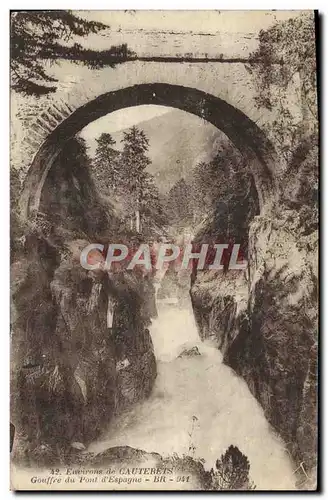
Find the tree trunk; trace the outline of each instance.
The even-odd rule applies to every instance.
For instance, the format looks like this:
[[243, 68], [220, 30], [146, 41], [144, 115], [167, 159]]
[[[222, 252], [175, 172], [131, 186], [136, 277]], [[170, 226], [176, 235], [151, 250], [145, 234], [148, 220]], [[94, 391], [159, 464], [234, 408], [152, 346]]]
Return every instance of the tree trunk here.
[[141, 228], [140, 221], [140, 211], [138, 210], [137, 209], [135, 213], [136, 223], [136, 232], [139, 233], [140, 233]]

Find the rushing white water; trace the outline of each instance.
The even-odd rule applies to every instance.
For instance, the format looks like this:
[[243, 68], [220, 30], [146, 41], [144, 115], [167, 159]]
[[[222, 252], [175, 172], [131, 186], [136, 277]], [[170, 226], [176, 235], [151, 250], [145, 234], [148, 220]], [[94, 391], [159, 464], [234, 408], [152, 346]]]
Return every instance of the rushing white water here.
[[[294, 489], [295, 478], [291, 462], [280, 439], [275, 435], [264, 417], [262, 409], [250, 392], [245, 382], [228, 367], [222, 364], [222, 357], [216, 348], [200, 341], [191, 308], [181, 310], [173, 306], [161, 305], [159, 309], [158, 319], [154, 321], [151, 331], [158, 364], [158, 375], [154, 389], [149, 399], [135, 406], [112, 421], [106, 433], [89, 447], [89, 451], [100, 452], [112, 446], [126, 445], [165, 455], [176, 453], [180, 456], [186, 454], [199, 458], [205, 458], [205, 468], [214, 467], [215, 461], [231, 444], [237, 446], [249, 458], [251, 466], [250, 475], [258, 489]], [[176, 358], [181, 351], [194, 346], [198, 347], [201, 356]]]

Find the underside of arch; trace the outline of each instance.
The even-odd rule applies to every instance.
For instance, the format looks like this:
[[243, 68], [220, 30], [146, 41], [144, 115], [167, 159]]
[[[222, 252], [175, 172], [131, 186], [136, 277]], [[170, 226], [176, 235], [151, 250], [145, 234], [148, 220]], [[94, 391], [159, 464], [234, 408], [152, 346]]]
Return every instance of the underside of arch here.
[[49, 171], [64, 144], [90, 123], [109, 113], [125, 108], [142, 105], [158, 105], [176, 108], [193, 114], [211, 123], [223, 132], [240, 151], [249, 163], [250, 170], [253, 174], [259, 198], [260, 206], [273, 194], [273, 173], [276, 160], [274, 149], [262, 130], [242, 112], [218, 97], [193, 88], [176, 85], [154, 83], [156, 84], [141, 84], [119, 90], [106, 93], [100, 96], [77, 109], [53, 130], [42, 145], [37, 153], [27, 174], [21, 201], [21, 207], [25, 218], [38, 209], [43, 185]]

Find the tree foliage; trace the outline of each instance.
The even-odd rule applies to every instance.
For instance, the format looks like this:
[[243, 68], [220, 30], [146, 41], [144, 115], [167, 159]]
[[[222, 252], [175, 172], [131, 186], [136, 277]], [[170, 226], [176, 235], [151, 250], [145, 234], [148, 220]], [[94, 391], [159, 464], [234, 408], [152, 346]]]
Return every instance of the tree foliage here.
[[96, 141], [97, 143], [95, 157], [92, 164], [94, 177], [98, 187], [102, 190], [112, 190], [115, 192], [119, 189], [121, 177], [119, 158], [120, 154], [118, 150], [113, 147], [116, 143], [110, 134], [106, 133], [102, 133]]
[[[290, 208], [298, 208], [303, 207], [307, 214], [308, 226], [314, 228], [317, 220], [318, 186], [318, 130], [315, 26], [313, 12], [301, 14], [283, 22], [279, 22], [267, 30], [261, 30], [259, 34], [259, 48], [250, 56], [251, 62], [249, 68], [254, 78], [254, 82], [257, 88], [256, 101], [258, 106], [274, 111], [274, 118], [271, 124], [265, 128], [285, 166], [280, 182], [283, 203]], [[293, 107], [289, 101], [295, 97], [300, 99], [298, 104]], [[299, 90], [299, 95], [295, 92], [295, 88]]]
[[191, 204], [191, 187], [187, 183], [184, 178], [182, 178], [176, 182], [170, 190], [167, 197], [167, 202], [168, 212], [170, 219], [172, 225], [184, 227], [192, 224], [193, 220], [193, 208]]
[[212, 483], [213, 489], [222, 490], [252, 490], [256, 488], [251, 481], [249, 476], [250, 464], [248, 459], [236, 446], [230, 445], [224, 454], [216, 462], [216, 470], [212, 470]]
[[[255, 99], [257, 106], [276, 111], [274, 120], [268, 131], [279, 152], [287, 163], [291, 161], [296, 150], [303, 139], [317, 134], [317, 100], [315, 27], [312, 13], [304, 13], [298, 16], [276, 24], [267, 30], [261, 30], [259, 34], [259, 47], [250, 57], [251, 62], [249, 68], [254, 77], [254, 81], [257, 91]], [[292, 84], [299, 86], [301, 103], [301, 117], [298, 113], [293, 114], [290, 109], [290, 95]]]
[[267, 30], [261, 30], [259, 34], [259, 47], [250, 57], [250, 68], [256, 77], [258, 88], [257, 102], [258, 106], [270, 109], [278, 104], [281, 97], [279, 90], [286, 91], [293, 78], [298, 74], [301, 82], [302, 96], [311, 113], [316, 117], [316, 54], [314, 20], [312, 14], [306, 13], [276, 24]]
[[107, 50], [97, 51], [85, 47], [75, 41], [76, 37], [85, 37], [92, 33], [96, 33], [109, 28], [105, 24], [98, 22], [85, 20], [74, 15], [71, 11], [59, 10], [52, 10], [36, 11], [31, 10], [27, 11], [12, 11], [11, 16], [11, 70], [12, 88], [26, 95], [38, 96], [55, 92], [58, 80], [48, 72], [47, 66], [62, 60], [66, 60], [86, 66], [93, 69], [97, 69], [107, 66], [113, 67], [117, 64], [125, 61], [131, 53], [128, 49], [126, 44], [111, 47]]
[[121, 183], [124, 196], [126, 200], [125, 205], [125, 209], [126, 213], [130, 219], [135, 213], [136, 221], [132, 224], [139, 232], [137, 218], [140, 218], [140, 223], [143, 233], [147, 228], [149, 232], [157, 232], [158, 228], [163, 227], [165, 218], [161, 203], [159, 197], [159, 193], [154, 181], [153, 176], [146, 169], [150, 166], [151, 161], [148, 155], [149, 147], [149, 141], [143, 130], [134, 126], [124, 133], [123, 141], [123, 149], [120, 160], [121, 170]]
[[229, 241], [234, 241], [239, 243], [246, 242], [250, 222], [259, 210], [257, 193], [252, 176], [243, 158], [231, 145], [226, 144], [211, 161], [198, 164], [193, 171], [192, 198], [197, 222], [202, 222], [202, 230], [197, 234], [200, 238], [206, 234], [208, 238], [218, 238], [223, 239], [225, 243]]
[[[317, 134], [317, 107], [316, 64], [315, 27], [312, 13], [304, 13], [298, 16], [283, 22], [279, 22], [267, 30], [261, 30], [259, 34], [259, 47], [250, 57], [251, 62], [249, 68], [254, 78], [254, 83], [257, 90], [255, 99], [257, 106], [276, 111], [274, 120], [268, 131], [279, 153], [288, 164], [291, 160], [302, 139]], [[290, 108], [290, 92], [296, 93], [291, 84], [299, 86], [301, 103], [301, 116], [297, 113], [292, 113]]]
[[163, 231], [167, 223], [167, 218], [166, 211], [164, 210], [162, 201], [160, 197], [159, 190], [155, 184], [153, 175], [145, 172], [143, 183], [142, 196], [140, 202], [140, 210], [143, 226], [143, 232], [150, 236], [163, 236]]
[[145, 186], [146, 174], [146, 169], [151, 163], [151, 161], [147, 155], [149, 148], [149, 141], [144, 132], [135, 126], [123, 133], [124, 136], [122, 140], [123, 144], [123, 149], [121, 157], [122, 181], [122, 185], [125, 191], [130, 193], [133, 200], [134, 205], [139, 205], [143, 197], [143, 191]]
[[118, 151], [115, 147], [115, 142], [109, 133], [102, 133], [97, 140], [97, 146], [92, 168], [95, 182], [102, 193], [115, 199], [117, 207], [121, 217], [127, 224], [129, 229], [155, 236], [165, 226], [166, 218], [158, 189], [155, 184], [153, 175], [148, 172], [147, 168], [152, 164], [148, 155], [149, 147], [149, 141], [144, 132], [135, 126], [123, 133], [123, 151]]

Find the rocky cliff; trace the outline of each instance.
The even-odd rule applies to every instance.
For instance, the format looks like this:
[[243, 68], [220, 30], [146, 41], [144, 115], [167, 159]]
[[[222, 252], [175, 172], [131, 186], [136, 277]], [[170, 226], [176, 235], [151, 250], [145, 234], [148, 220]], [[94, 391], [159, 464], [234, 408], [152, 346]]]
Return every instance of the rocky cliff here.
[[301, 211], [270, 209], [265, 215], [265, 210], [251, 222], [249, 230], [248, 255], [248, 269], [244, 271], [199, 271], [194, 276], [191, 291], [192, 301], [200, 334], [203, 339], [211, 338], [223, 353], [224, 361], [246, 380], [252, 392], [261, 404], [268, 420], [276, 431], [282, 436], [296, 463], [295, 469], [300, 467], [300, 481], [310, 478], [315, 466], [316, 458], [317, 411], [316, 400], [317, 331], [318, 325], [317, 300], [318, 269], [317, 262], [317, 231], [308, 232]]
[[[66, 165], [64, 150], [53, 171], [48, 177], [42, 194], [41, 209], [35, 220], [29, 221], [24, 229], [25, 234], [12, 266], [12, 401], [11, 419], [16, 427], [14, 454], [28, 462], [52, 457], [55, 462], [73, 446], [81, 447], [96, 436], [110, 420], [112, 415], [149, 395], [156, 377], [156, 363], [151, 339], [148, 328], [151, 316], [157, 312], [149, 306], [154, 290], [150, 279], [140, 281], [140, 277], [130, 272], [110, 273], [102, 271], [86, 271], [79, 263], [80, 252], [88, 243], [108, 239], [115, 231], [115, 215], [101, 203], [87, 169], [76, 164]], [[108, 322], [108, 309], [112, 318]]]

